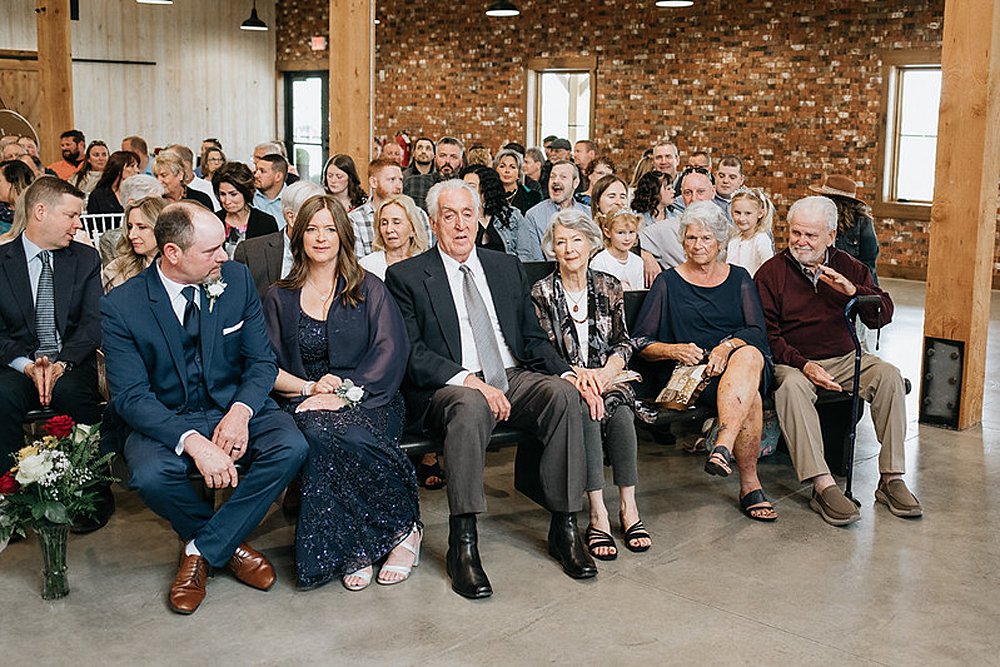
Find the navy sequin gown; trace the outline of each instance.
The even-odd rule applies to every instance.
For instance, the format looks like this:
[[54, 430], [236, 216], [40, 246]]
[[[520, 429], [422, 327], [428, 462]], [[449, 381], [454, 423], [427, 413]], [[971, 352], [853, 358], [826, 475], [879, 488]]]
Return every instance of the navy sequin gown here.
[[404, 420], [403, 400], [398, 390], [408, 353], [407, 335], [399, 310], [379, 279], [367, 275], [362, 287], [366, 300], [352, 309], [336, 299], [325, 322], [312, 319], [299, 307], [299, 291], [274, 288], [265, 296], [264, 306], [269, 335], [282, 369], [313, 382], [328, 372], [366, 388], [362, 404], [333, 411], [294, 411], [305, 398], [297, 398], [284, 402], [311, 447], [302, 475], [302, 501], [296, 536], [296, 567], [299, 587], [312, 588], [377, 562], [406, 537], [419, 519], [418, 492], [413, 466], [398, 446]]

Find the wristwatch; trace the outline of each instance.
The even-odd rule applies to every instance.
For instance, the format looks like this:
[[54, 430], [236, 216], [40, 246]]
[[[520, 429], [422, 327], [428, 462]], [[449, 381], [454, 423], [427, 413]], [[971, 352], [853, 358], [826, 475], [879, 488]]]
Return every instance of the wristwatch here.
[[54, 363], [61, 363], [64, 367], [64, 372], [68, 372], [72, 370], [74, 366], [72, 362], [62, 360], [58, 360]]

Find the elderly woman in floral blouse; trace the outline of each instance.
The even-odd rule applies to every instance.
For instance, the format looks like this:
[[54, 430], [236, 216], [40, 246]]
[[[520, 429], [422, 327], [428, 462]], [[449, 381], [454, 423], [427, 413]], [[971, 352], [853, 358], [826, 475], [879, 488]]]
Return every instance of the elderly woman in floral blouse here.
[[601, 232], [585, 213], [570, 209], [555, 214], [542, 244], [557, 259], [557, 270], [533, 285], [532, 297], [541, 325], [560, 354], [573, 368], [581, 389], [595, 392], [604, 398], [599, 424], [591, 424], [584, 435], [587, 463], [587, 491], [590, 508], [590, 523], [586, 532], [588, 549], [595, 558], [608, 561], [617, 558], [617, 547], [611, 533], [610, 521], [603, 497], [603, 446], [607, 448], [615, 483], [619, 488], [621, 503], [619, 514], [625, 547], [634, 552], [647, 551], [651, 545], [651, 539], [640, 518], [635, 497], [637, 478], [637, 442], [633, 415], [634, 391], [620, 377], [634, 349], [626, 328], [622, 285], [615, 277], [588, 268], [592, 253], [602, 247]]

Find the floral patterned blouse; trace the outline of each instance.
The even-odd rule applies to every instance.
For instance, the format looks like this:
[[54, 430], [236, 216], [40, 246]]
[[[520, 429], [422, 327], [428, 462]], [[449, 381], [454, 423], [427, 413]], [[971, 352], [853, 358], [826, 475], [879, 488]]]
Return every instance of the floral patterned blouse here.
[[[558, 267], [553, 273], [534, 284], [531, 295], [541, 326], [562, 358], [573, 366], [592, 368], [603, 367], [611, 355], [619, 355], [627, 366], [636, 347], [627, 330], [625, 319], [623, 290], [620, 282], [614, 277], [599, 271], [587, 270], [587, 312], [589, 333], [587, 363], [583, 362], [576, 328], [570, 314]], [[605, 394], [605, 403], [616, 393], [630, 405], [634, 400], [634, 391], [629, 384], [615, 384]]]

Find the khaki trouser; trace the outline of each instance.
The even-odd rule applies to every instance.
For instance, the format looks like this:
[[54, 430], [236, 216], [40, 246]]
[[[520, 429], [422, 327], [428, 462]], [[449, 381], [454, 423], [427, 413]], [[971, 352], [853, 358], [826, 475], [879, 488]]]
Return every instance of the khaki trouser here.
[[[797, 368], [778, 364], [775, 369], [777, 385], [775, 393], [775, 405], [781, 428], [800, 482], [829, 472], [824, 457], [822, 434], [818, 415], [815, 407], [817, 387]], [[905, 391], [904, 382], [898, 368], [873, 355], [862, 353], [859, 390], [860, 396], [869, 403], [877, 438], [881, 445], [879, 457], [879, 469], [881, 473], [905, 473], [904, 444], [906, 432]], [[825, 369], [847, 393], [852, 389], [854, 362], [854, 352], [843, 356], [813, 361]]]

